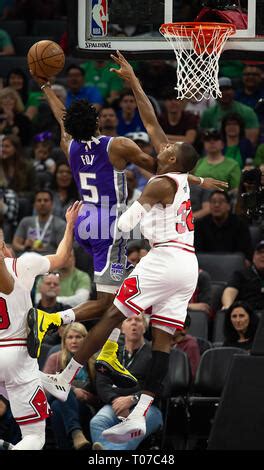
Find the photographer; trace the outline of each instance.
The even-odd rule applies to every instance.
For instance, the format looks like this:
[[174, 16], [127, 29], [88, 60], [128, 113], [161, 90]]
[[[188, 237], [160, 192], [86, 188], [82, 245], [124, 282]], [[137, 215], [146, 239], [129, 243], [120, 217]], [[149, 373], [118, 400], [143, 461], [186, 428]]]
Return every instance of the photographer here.
[[241, 216], [247, 218], [248, 223], [252, 223], [255, 225], [259, 225], [263, 227], [264, 201], [264, 173], [262, 174], [261, 168], [255, 168], [243, 172], [240, 183], [236, 207], [235, 210], [236, 214]]

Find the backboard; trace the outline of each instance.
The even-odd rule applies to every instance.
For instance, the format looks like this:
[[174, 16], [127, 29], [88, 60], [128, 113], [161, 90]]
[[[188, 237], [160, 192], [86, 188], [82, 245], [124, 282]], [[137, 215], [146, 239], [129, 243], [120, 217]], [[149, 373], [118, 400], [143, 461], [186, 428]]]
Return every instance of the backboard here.
[[[92, 57], [96, 59], [108, 57], [111, 52], [119, 50], [134, 58], [173, 58], [173, 52], [169, 45], [159, 33], [159, 26], [164, 23], [193, 21], [202, 8], [204, 1], [199, 0], [148, 0], [77, 0], [78, 7], [76, 10], [76, 2], [68, 2], [75, 5], [71, 12], [75, 17], [75, 37], [71, 36], [71, 44], [78, 56]], [[248, 58], [263, 61], [264, 37], [264, 0], [240, 0], [241, 7], [247, 14], [247, 28], [238, 30], [232, 38], [228, 40], [224, 50], [224, 56], [244, 59]], [[224, 0], [220, 2], [216, 0], [209, 3], [214, 4], [237, 4], [237, 1]]]

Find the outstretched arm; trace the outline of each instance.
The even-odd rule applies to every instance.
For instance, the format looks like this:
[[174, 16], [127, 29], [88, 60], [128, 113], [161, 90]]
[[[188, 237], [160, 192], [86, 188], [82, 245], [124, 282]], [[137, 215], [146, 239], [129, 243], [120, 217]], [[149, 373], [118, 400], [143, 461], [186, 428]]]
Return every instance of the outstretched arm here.
[[60, 126], [61, 132], [61, 140], [60, 145], [68, 159], [68, 145], [72, 137], [66, 133], [64, 126], [64, 120], [63, 120], [66, 110], [64, 105], [61, 100], [57, 97], [55, 93], [52, 89], [50, 85], [49, 81], [45, 81], [44, 79], [32, 75], [34, 79], [39, 85], [45, 96], [53, 113], [55, 118]]
[[121, 67], [118, 69], [112, 68], [111, 71], [119, 76], [128, 82], [133, 91], [137, 104], [140, 115], [144, 125], [151, 139], [153, 145], [157, 153], [159, 153], [161, 144], [168, 144], [168, 139], [165, 133], [159, 123], [156, 116], [152, 105], [141, 86], [141, 85], [132, 68], [121, 53], [117, 51], [116, 56], [111, 54], [111, 58]]
[[66, 213], [66, 219], [67, 223], [65, 231], [64, 236], [59, 245], [55, 254], [46, 256], [50, 262], [50, 272], [60, 268], [64, 266], [71, 252], [73, 244], [74, 227], [76, 219], [77, 219], [79, 211], [82, 205], [82, 202], [77, 201], [70, 207], [69, 207]]

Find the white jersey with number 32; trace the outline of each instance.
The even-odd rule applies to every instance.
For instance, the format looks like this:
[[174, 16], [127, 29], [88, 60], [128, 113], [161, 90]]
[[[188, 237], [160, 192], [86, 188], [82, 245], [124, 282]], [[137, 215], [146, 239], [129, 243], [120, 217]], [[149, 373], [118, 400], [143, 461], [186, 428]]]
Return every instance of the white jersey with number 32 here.
[[160, 204], [155, 204], [144, 216], [141, 221], [140, 228], [142, 233], [149, 241], [152, 246], [158, 244], [166, 242], [166, 245], [172, 242], [175, 247], [175, 242], [179, 244], [179, 247], [185, 245], [192, 250], [194, 239], [194, 228], [190, 197], [190, 190], [187, 178], [188, 178], [188, 174], [176, 173], [168, 173], [163, 175], [158, 175], [150, 179], [151, 182], [154, 178], [166, 177], [171, 179], [176, 183], [177, 189], [173, 202], [165, 208]]
[[[0, 340], [9, 339], [17, 339], [19, 341], [27, 336], [27, 315], [28, 311], [32, 306], [32, 302], [30, 293], [37, 275], [48, 273], [50, 267], [50, 263], [47, 257], [44, 257], [36, 253], [27, 253], [16, 259], [10, 258], [5, 258], [5, 262], [8, 270], [14, 280], [14, 289], [10, 294], [6, 295], [0, 292]], [[4, 344], [8, 345], [8, 341]]]

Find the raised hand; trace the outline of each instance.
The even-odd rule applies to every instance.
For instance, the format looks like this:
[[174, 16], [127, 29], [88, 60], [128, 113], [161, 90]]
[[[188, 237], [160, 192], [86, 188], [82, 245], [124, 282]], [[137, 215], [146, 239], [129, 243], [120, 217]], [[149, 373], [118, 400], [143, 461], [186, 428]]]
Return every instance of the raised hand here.
[[66, 220], [68, 225], [70, 225], [74, 226], [76, 219], [77, 219], [80, 208], [82, 207], [83, 201], [75, 201], [73, 205], [68, 208], [66, 214]]
[[111, 54], [111, 58], [113, 59], [115, 63], [119, 65], [120, 67], [119, 69], [113, 68], [110, 69], [110, 71], [116, 73], [117, 75], [125, 80], [130, 81], [131, 79], [136, 77], [134, 73], [133, 69], [131, 66], [122, 54], [118, 51], [116, 51], [116, 55]]

